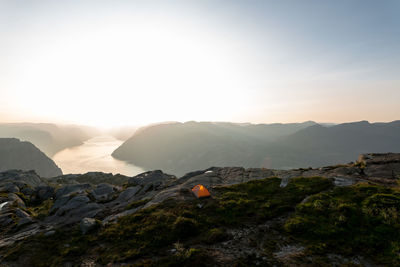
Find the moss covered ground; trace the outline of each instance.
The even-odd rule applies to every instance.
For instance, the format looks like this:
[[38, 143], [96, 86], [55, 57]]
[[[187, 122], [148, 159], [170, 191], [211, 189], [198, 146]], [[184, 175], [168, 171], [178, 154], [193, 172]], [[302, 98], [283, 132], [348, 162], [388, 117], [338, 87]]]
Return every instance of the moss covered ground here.
[[[396, 189], [375, 185], [360, 184], [348, 187], [334, 187], [331, 180], [319, 177], [313, 178], [293, 178], [286, 187], [280, 188], [280, 178], [268, 178], [235, 185], [214, 188], [213, 198], [202, 200], [193, 199], [189, 201], [170, 200], [121, 218], [115, 223], [108, 224], [85, 235], [81, 234], [77, 226], [69, 229], [58, 229], [54, 235], [46, 236], [42, 234], [28, 239], [11, 248], [1, 251], [7, 261], [17, 260], [23, 256], [29, 264], [36, 266], [58, 266], [63, 262], [79, 263], [83, 258], [91, 257], [96, 262], [105, 265], [109, 263], [129, 263], [135, 266], [209, 266], [215, 264], [215, 259], [205, 247], [230, 239], [227, 229], [239, 228], [248, 225], [259, 225], [283, 215], [287, 217], [279, 229], [279, 234], [305, 246], [306, 255], [320, 257], [332, 252], [344, 255], [367, 255], [378, 263], [394, 266], [400, 264], [399, 257], [400, 194]], [[276, 248], [272, 245], [264, 247], [270, 256]], [[304, 263], [299, 259], [298, 265]]]

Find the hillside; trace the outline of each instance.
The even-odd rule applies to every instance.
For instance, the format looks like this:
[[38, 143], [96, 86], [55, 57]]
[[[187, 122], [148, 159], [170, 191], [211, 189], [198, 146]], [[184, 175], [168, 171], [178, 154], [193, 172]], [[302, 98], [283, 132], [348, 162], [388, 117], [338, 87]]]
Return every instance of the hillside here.
[[[400, 154], [366, 154], [359, 157], [358, 162], [315, 169], [275, 170], [271, 169], [217, 168], [192, 172], [180, 178], [157, 171], [147, 172], [134, 177], [115, 176], [117, 184], [112, 184], [112, 174], [94, 173], [62, 176], [48, 180], [38, 177], [35, 173], [16, 171], [0, 173], [0, 258], [3, 266], [217, 266], [384, 266], [396, 266], [400, 264], [399, 248], [400, 232], [400, 193], [398, 184], [400, 176]], [[210, 190], [211, 198], [197, 199], [190, 189], [197, 184], [202, 184]]]
[[370, 151], [383, 152], [400, 152], [400, 120], [389, 123], [370, 123], [363, 121], [358, 122], [327, 126], [309, 122], [294, 124], [261, 124], [257, 125], [247, 124], [196, 122], [165, 124], [148, 127], [138, 131], [112, 154], [115, 158], [127, 161], [147, 169], [162, 169], [170, 173], [181, 175], [193, 169], [203, 169], [213, 166], [230, 166], [261, 167], [283, 169], [288, 169], [302, 167], [318, 167], [352, 160], [359, 154], [366, 153]]
[[97, 130], [91, 127], [70, 125], [58, 125], [47, 123], [2, 123], [0, 126], [0, 138], [17, 138], [23, 141], [28, 141], [32, 143], [48, 156], [51, 157], [56, 153], [62, 149], [74, 146], [81, 145], [84, 141], [97, 134]]
[[327, 127], [320, 125], [315, 125], [299, 131], [291, 135], [284, 137], [267, 147], [266, 152], [271, 167], [276, 168], [295, 168], [307, 166], [316, 167], [333, 164], [338, 164], [344, 161], [347, 162], [351, 161], [359, 155], [370, 151], [381, 152], [400, 152], [400, 121], [396, 121], [388, 123], [370, 123], [366, 121], [347, 123]]
[[13, 138], [0, 138], [0, 171], [11, 170], [9, 169], [26, 170], [33, 170], [41, 176], [44, 177], [52, 177], [62, 175], [62, 171], [55, 163], [36, 147], [32, 143], [28, 142], [21, 142], [20, 140]]
[[129, 139], [113, 152], [113, 157], [133, 163], [146, 169], [162, 169], [168, 172], [180, 175], [195, 169], [203, 169], [213, 166], [230, 166], [261, 167], [261, 154], [266, 151], [265, 146], [276, 141], [283, 136], [287, 136], [316, 123], [311, 122], [288, 124], [244, 124], [200, 122], [188, 122], [184, 123], [173, 123], [156, 125], [140, 129]]

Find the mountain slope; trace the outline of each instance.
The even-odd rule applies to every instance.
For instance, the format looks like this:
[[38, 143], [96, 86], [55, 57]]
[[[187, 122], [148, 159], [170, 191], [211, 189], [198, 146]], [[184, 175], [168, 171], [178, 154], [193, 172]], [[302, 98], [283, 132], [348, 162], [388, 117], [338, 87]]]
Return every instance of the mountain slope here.
[[370, 123], [366, 121], [361, 122], [347, 123], [337, 125], [330, 127], [326, 127], [319, 125], [315, 125], [299, 131], [289, 136], [282, 138], [272, 146], [269, 147], [270, 157], [272, 165], [276, 168], [288, 168], [303, 167], [307, 166], [316, 167], [327, 165], [338, 164], [342, 162], [348, 162], [357, 157], [357, 155], [373, 151], [377, 153], [392, 152], [400, 152], [400, 121], [396, 121], [388, 123]]
[[52, 177], [62, 175], [62, 171], [55, 163], [36, 147], [32, 143], [28, 142], [22, 142], [17, 139], [13, 138], [0, 138], [0, 171], [11, 170], [9, 169], [28, 170], [35, 170], [37, 174], [43, 177]]
[[354, 160], [359, 154], [371, 152], [400, 152], [400, 121], [388, 123], [370, 123], [363, 121], [329, 126], [325, 126], [310, 122], [295, 124], [281, 124], [257, 125], [245, 124], [196, 122], [165, 124], [153, 126], [139, 130], [112, 154], [115, 158], [131, 162], [146, 169], [162, 169], [180, 176], [193, 169], [204, 169], [213, 166], [234, 166], [274, 168], [287, 169], [307, 166], [316, 167]]
[[90, 127], [70, 125], [58, 125], [47, 123], [4, 123], [0, 125], [0, 138], [17, 138], [21, 140], [31, 142], [47, 155], [50, 157], [59, 151], [65, 148], [79, 145], [97, 133], [97, 130]]
[[282, 136], [289, 135], [316, 123], [308, 122], [296, 124], [261, 124], [257, 125], [247, 124], [222, 123], [200, 122], [187, 122], [185, 123], [174, 123], [157, 125], [140, 129], [129, 139], [116, 150], [112, 154], [115, 158], [132, 162], [136, 165], [149, 169], [162, 169], [178, 175], [182, 175], [187, 172], [194, 169], [203, 169], [212, 166], [233, 166], [256, 167], [260, 166], [260, 158], [258, 152], [260, 148]]

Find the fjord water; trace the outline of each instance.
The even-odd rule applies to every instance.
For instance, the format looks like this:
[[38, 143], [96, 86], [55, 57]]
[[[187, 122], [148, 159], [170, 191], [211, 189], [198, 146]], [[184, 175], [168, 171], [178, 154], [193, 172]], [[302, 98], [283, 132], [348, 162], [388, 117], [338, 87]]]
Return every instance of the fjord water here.
[[129, 176], [133, 176], [146, 171], [141, 168], [123, 161], [115, 159], [111, 156], [112, 152], [121, 145], [122, 141], [108, 135], [102, 135], [90, 139], [83, 143], [82, 145], [62, 150], [53, 156], [53, 159], [62, 170], [64, 174], [71, 174], [84, 173], [92, 171], [97, 171], [116, 174], [118, 173]]

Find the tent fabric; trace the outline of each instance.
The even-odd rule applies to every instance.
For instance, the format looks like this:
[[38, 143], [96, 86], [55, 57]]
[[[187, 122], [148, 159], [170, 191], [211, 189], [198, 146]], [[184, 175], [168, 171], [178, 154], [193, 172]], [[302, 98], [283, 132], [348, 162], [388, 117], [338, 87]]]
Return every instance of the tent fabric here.
[[192, 191], [197, 198], [211, 197], [209, 196], [211, 196], [209, 192], [205, 186], [204, 188], [204, 186], [200, 184], [195, 186], [192, 189]]

